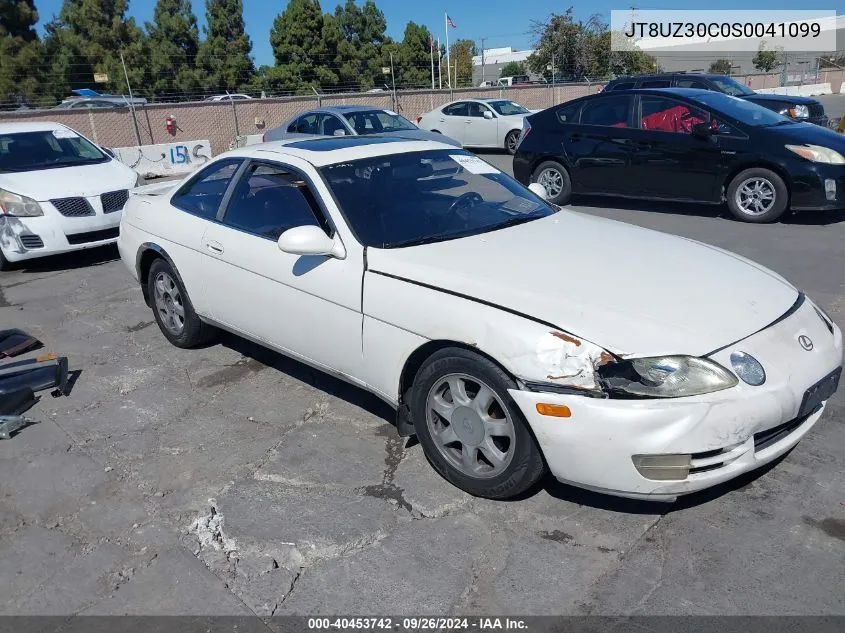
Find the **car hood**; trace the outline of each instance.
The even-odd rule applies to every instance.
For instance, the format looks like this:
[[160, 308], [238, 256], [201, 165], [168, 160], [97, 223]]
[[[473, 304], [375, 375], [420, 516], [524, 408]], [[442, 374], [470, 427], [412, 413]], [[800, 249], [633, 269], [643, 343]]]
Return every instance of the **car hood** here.
[[104, 192], [133, 188], [138, 176], [133, 170], [115, 159], [105, 163], [23, 172], [0, 173], [0, 188], [41, 201], [74, 196], [88, 197], [98, 195]]
[[779, 94], [771, 94], [757, 93], [752, 95], [740, 95], [740, 97], [753, 102], [787, 102], [798, 105], [808, 105], [821, 103], [816, 99], [802, 96], [798, 96]]
[[845, 155], [845, 137], [831, 129], [809, 123], [803, 122], [789, 125], [773, 126], [765, 129], [782, 139], [785, 144], [810, 144], [823, 146], [837, 151]]
[[368, 249], [368, 269], [500, 306], [562, 329], [620, 355], [637, 356], [676, 354], [704, 355], [759, 331], [783, 315], [798, 299], [798, 291], [780, 276], [740, 256], [688, 239], [569, 211], [562, 211], [546, 218], [481, 235], [421, 246], [392, 249]]
[[436, 141], [453, 145], [456, 147], [462, 147], [462, 144], [458, 141], [442, 134], [436, 132], [432, 132], [427, 130], [418, 129], [416, 130], [406, 130], [391, 132], [378, 133], [374, 136], [383, 136], [416, 140], [427, 140]]

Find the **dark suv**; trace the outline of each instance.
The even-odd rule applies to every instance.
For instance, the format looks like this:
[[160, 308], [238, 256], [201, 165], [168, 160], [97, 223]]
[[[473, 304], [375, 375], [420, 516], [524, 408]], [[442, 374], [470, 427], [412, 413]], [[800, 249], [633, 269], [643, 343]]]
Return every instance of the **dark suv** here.
[[807, 97], [757, 93], [731, 77], [725, 75], [689, 73], [661, 73], [617, 78], [611, 81], [605, 86], [604, 91], [615, 91], [636, 88], [665, 88], [674, 87], [703, 89], [720, 92], [747, 100], [794, 119], [828, 127], [829, 120], [825, 113], [823, 104], [817, 100]]

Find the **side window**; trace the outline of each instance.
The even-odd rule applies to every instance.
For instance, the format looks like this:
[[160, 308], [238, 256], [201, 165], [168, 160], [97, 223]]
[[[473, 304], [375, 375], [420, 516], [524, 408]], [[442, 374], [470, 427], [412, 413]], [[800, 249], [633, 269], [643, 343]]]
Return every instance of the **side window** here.
[[231, 180], [241, 163], [241, 160], [223, 160], [204, 169], [194, 178], [177, 191], [171, 199], [171, 204], [187, 212], [209, 220], [215, 219], [226, 190]]
[[287, 131], [289, 133], [294, 133], [298, 131], [298, 128], [300, 124], [300, 119], [301, 121], [302, 117], [300, 117], [296, 119], [288, 126]]
[[673, 133], [692, 134], [692, 128], [695, 124], [707, 122], [709, 118], [707, 113], [694, 107], [678, 101], [656, 96], [644, 95], [641, 99], [641, 129]]
[[668, 80], [646, 80], [641, 83], [640, 88], [663, 88], [670, 87], [672, 81]]
[[679, 87], [701, 89], [709, 90], [709, 87], [704, 83], [700, 81], [691, 79], [678, 79], [676, 82], [676, 86]]
[[458, 102], [446, 107], [441, 111], [445, 114], [449, 116], [467, 116], [469, 115], [467, 102]]
[[591, 125], [628, 128], [628, 121], [632, 100], [630, 96], [624, 95], [618, 95], [592, 100], [584, 104], [581, 111], [580, 124], [585, 125]]
[[[338, 130], [345, 135], [346, 133], [346, 128], [336, 116], [332, 115], [323, 115], [321, 127], [322, 127], [322, 133], [327, 136], [333, 136]], [[338, 135], [342, 135], [339, 132]]]
[[559, 121], [564, 124], [568, 124], [577, 123], [578, 117], [578, 112], [581, 106], [581, 102], [572, 104], [564, 105], [558, 108], [555, 113]]
[[293, 130], [289, 128], [289, 132], [303, 133], [308, 134], [318, 134], [318, 115], [313, 113], [301, 116], [299, 119], [298, 118], [292, 126]]
[[634, 86], [634, 82], [621, 82], [612, 87], [611, 91], [617, 91], [633, 89]]
[[278, 165], [259, 164], [250, 166], [239, 182], [227, 207], [223, 220], [224, 224], [236, 229], [269, 239], [277, 240], [284, 231], [294, 227], [307, 225], [320, 227], [329, 234], [329, 228], [306, 182], [298, 175]]
[[468, 102], [468, 113], [470, 117], [484, 118], [484, 113], [487, 109], [487, 107], [480, 103], [476, 102]]

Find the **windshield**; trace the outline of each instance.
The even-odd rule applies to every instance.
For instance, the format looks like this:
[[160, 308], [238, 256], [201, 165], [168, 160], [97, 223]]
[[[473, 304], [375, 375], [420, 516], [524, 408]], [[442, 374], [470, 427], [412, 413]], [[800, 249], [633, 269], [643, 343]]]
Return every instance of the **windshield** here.
[[64, 129], [6, 134], [0, 134], [0, 172], [20, 172], [108, 162], [109, 158], [88, 141], [70, 130]]
[[418, 129], [415, 125], [400, 115], [393, 112], [382, 110], [375, 110], [371, 111], [354, 112], [346, 114], [345, 117], [359, 135], [379, 133], [386, 133], [404, 130], [413, 130]]
[[332, 165], [321, 170], [349, 223], [361, 243], [369, 247], [392, 248], [442, 241], [484, 233], [547, 216], [556, 212], [547, 203], [513, 179], [474, 155], [461, 150], [432, 150], [428, 151], [389, 155]]
[[711, 77], [711, 80], [725, 93], [729, 95], [735, 96], [755, 94], [755, 92], [746, 86], [728, 77]]
[[514, 102], [505, 100], [499, 101], [491, 101], [487, 103], [499, 114], [503, 116], [526, 114], [530, 113], [529, 110]]
[[791, 119], [761, 106], [746, 100], [716, 92], [709, 92], [697, 95], [693, 99], [703, 104], [714, 108], [746, 125], [761, 127], [795, 123]]

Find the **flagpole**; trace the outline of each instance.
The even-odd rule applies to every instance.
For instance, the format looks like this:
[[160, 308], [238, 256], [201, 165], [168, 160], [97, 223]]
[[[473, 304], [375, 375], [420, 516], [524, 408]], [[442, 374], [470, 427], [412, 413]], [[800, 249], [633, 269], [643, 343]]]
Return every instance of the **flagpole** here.
[[434, 39], [430, 34], [430, 49], [431, 71], [431, 87], [433, 91], [435, 88], [434, 64], [433, 56], [434, 44]]
[[448, 14], [444, 12], [444, 22], [446, 33], [446, 44], [447, 66], [447, 76], [448, 86], [451, 90], [452, 86], [451, 79], [450, 56], [449, 44], [448, 31], [449, 27], [448, 22]]
[[440, 42], [438, 37], [437, 41], [438, 59], [438, 77], [439, 87], [442, 91], [442, 56], [440, 50]]

